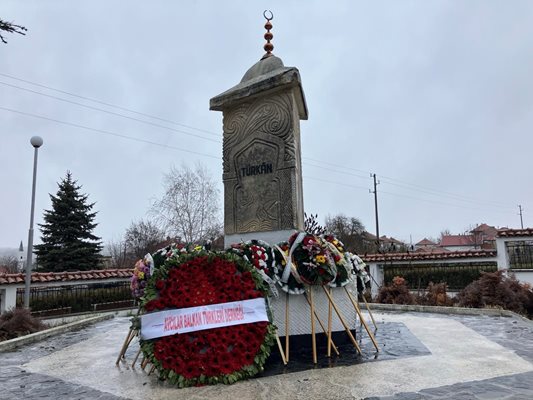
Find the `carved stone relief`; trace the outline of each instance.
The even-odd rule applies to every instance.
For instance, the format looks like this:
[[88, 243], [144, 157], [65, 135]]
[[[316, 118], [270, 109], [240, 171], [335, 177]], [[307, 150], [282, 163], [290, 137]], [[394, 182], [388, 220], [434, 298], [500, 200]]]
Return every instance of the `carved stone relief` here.
[[223, 170], [225, 211], [225, 234], [268, 231], [297, 228], [296, 213], [297, 206], [294, 190], [301, 190], [296, 183], [297, 164], [296, 153], [299, 149], [295, 136], [299, 121], [295, 121], [293, 110], [294, 104], [289, 90], [241, 104], [224, 112]]

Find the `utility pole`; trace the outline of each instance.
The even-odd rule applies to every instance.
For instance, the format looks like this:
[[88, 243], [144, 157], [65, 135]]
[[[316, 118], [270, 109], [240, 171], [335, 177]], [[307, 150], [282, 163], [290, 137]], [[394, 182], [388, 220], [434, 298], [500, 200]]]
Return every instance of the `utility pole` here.
[[370, 174], [370, 175], [373, 179], [374, 191], [370, 190], [369, 192], [374, 194], [375, 211], [376, 229], [376, 238], [378, 249], [379, 252], [380, 248], [380, 241], [379, 226], [378, 207], [377, 190], [377, 186], [380, 182], [376, 180], [376, 174]]
[[518, 205], [519, 210], [519, 214], [521, 223], [521, 229], [525, 228], [523, 226], [523, 216], [522, 214], [523, 210], [521, 206], [522, 205]]

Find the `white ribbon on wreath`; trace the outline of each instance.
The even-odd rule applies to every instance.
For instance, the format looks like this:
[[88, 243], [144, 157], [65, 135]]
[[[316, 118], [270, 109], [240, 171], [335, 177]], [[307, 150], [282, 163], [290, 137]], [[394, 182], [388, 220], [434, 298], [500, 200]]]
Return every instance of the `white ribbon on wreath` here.
[[[293, 263], [292, 262], [292, 255], [297, 246], [301, 243], [307, 234], [306, 232], [300, 232], [294, 241], [289, 251], [288, 257], [289, 263], [282, 250], [281, 252], [286, 261], [286, 265], [282, 274], [281, 281], [283, 283], [287, 283], [291, 272], [291, 269], [296, 270], [296, 268], [292, 268]], [[297, 279], [299, 283], [302, 282], [297, 272], [293, 271], [297, 273], [293, 275], [298, 278]]]
[[[279, 251], [283, 258], [285, 262], [285, 266], [283, 275], [288, 268], [289, 273], [289, 277], [292, 272], [292, 274], [295, 279], [299, 284], [303, 284], [303, 282], [298, 272], [296, 267], [292, 261], [292, 258], [289, 258], [289, 256], [285, 255], [285, 253], [280, 247], [276, 245], [275, 248]], [[286, 281], [284, 283], [283, 279], [279, 279], [282, 283], [287, 284], [288, 282], [288, 276]]]

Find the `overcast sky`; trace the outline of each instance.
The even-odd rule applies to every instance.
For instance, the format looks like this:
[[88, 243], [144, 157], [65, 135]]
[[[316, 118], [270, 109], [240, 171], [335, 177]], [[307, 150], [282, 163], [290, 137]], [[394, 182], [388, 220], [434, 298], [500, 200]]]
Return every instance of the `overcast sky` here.
[[[370, 232], [375, 232], [371, 172], [378, 174], [380, 233], [415, 243], [426, 236], [437, 237], [442, 229], [461, 234], [471, 225], [483, 222], [497, 226], [521, 227], [517, 204], [524, 207], [524, 226], [533, 226], [533, 191], [531, 162], [533, 149], [533, 2], [529, 1], [290, 1], [42, 1], [2, 0], [0, 18], [28, 27], [27, 36], [7, 34], [8, 45], [0, 45], [0, 183], [3, 192], [0, 211], [0, 247], [15, 247], [28, 238], [33, 152], [29, 139], [38, 134], [45, 140], [39, 156], [35, 222], [42, 222], [42, 211], [51, 207], [48, 193], [57, 193], [57, 183], [69, 169], [98, 210], [96, 233], [106, 241], [119, 239], [132, 220], [144, 218], [152, 200], [162, 194], [162, 178], [172, 165], [203, 163], [219, 183], [222, 201], [221, 164], [222, 113], [209, 111], [209, 99], [238, 83], [245, 71], [263, 55], [264, 8], [273, 10], [274, 55], [300, 70], [309, 110], [309, 121], [301, 121], [305, 208], [308, 213], [318, 213], [320, 218], [339, 213], [360, 218]], [[115, 108], [35, 85], [42, 85], [120, 107]], [[84, 107], [33, 92], [45, 94], [94, 108]], [[164, 121], [129, 112], [125, 108], [159, 118]], [[63, 123], [109, 132], [97, 132]]]

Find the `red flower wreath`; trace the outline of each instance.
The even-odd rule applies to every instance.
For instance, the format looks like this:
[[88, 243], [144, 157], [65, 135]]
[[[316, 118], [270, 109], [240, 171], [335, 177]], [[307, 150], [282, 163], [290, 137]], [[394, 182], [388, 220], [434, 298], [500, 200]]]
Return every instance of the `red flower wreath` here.
[[[158, 369], [160, 377], [181, 387], [205, 384], [230, 383], [253, 376], [262, 370], [275, 338], [274, 326], [267, 322], [252, 323], [179, 334], [143, 341], [141, 347], [145, 355]], [[268, 289], [252, 265], [236, 255], [224, 253], [203, 252], [194, 254], [185, 254], [176, 259], [168, 259], [154, 274], [145, 292], [145, 301], [140, 307], [147, 312], [178, 308], [184, 308], [266, 297]]]

